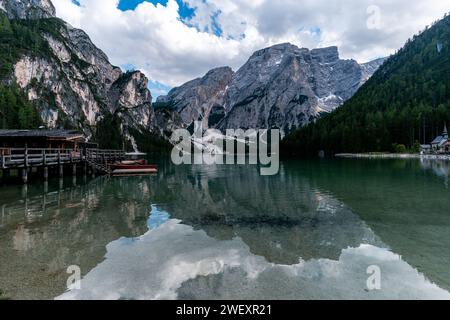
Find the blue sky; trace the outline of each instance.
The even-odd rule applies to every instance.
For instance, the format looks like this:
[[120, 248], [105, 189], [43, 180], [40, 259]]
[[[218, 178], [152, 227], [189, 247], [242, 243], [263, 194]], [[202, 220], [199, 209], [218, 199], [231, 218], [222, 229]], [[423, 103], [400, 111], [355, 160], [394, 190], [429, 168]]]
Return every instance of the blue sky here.
[[[155, 0], [120, 0], [118, 8], [124, 11], [127, 10], [134, 10], [137, 6], [139, 4], [143, 2], [149, 2], [153, 4], [158, 4], [158, 3], [163, 5], [166, 6], [168, 1], [166, 0], [159, 0], [161, 1]], [[181, 0], [177, 0], [177, 2], [180, 8], [179, 11], [180, 17], [184, 19], [186, 18], [190, 18], [194, 14], [194, 10], [190, 8]]]
[[[119, 3], [118, 8], [123, 11], [130, 10], [135, 10], [138, 5], [143, 2], [147, 2], [151, 3], [155, 5], [160, 4], [167, 7], [168, 0], [120, 0]], [[197, 28], [199, 30], [195, 25], [189, 23], [189, 20], [194, 17], [196, 10], [188, 6], [186, 2], [182, 0], [177, 0], [179, 7], [179, 14], [182, 21], [188, 26]], [[217, 19], [221, 12], [218, 10], [210, 14], [211, 21], [211, 25], [205, 27], [203, 31], [210, 32], [220, 37], [224, 33]]]
[[[161, 4], [165, 6], [167, 5], [168, 0], [160, 0], [162, 1], [154, 0], [120, 0], [119, 3], [118, 8], [124, 11], [129, 10], [134, 10], [140, 3], [144, 2], [148, 2], [154, 4]], [[180, 8], [179, 12], [181, 17], [186, 18], [192, 16], [194, 10], [190, 8], [181, 0], [177, 0], [178, 5], [179, 3]], [[73, 0], [71, 1], [79, 5], [79, 0]]]

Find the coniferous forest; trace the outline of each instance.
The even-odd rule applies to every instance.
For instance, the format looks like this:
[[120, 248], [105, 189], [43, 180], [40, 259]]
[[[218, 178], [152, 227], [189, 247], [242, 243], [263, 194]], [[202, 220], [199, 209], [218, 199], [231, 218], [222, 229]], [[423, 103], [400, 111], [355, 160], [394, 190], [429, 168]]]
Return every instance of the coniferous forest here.
[[28, 99], [24, 92], [14, 83], [11, 84], [7, 79], [12, 71], [13, 65], [23, 53], [30, 53], [36, 56], [43, 55], [48, 55], [52, 53], [46, 42], [39, 33], [40, 30], [52, 31], [55, 24], [60, 24], [60, 20], [54, 19], [38, 20], [34, 21], [30, 20], [9, 20], [5, 13], [0, 12], [0, 128], [7, 128], [24, 129], [35, 128], [42, 123], [36, 108]]
[[315, 122], [293, 133], [284, 139], [282, 146], [285, 155], [314, 155], [323, 150], [328, 156], [342, 152], [394, 152], [405, 149], [417, 152], [421, 144], [430, 143], [436, 135], [441, 134], [445, 123], [450, 124], [450, 16], [446, 15], [443, 19], [435, 23], [408, 41], [405, 46], [387, 60], [369, 81], [348, 101], [334, 112], [323, 116]]

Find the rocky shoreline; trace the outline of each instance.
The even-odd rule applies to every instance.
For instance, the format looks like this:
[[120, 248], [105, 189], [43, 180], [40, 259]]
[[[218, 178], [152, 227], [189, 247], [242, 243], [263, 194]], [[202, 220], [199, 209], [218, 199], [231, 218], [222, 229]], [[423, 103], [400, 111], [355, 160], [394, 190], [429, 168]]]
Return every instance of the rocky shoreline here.
[[336, 154], [335, 157], [338, 158], [355, 158], [378, 159], [416, 159], [439, 160], [445, 160], [450, 161], [450, 155], [443, 155], [427, 154], [423, 155], [419, 154], [403, 154], [383, 153], [377, 154], [379, 153], [365, 153], [361, 154], [347, 153], [340, 154]]

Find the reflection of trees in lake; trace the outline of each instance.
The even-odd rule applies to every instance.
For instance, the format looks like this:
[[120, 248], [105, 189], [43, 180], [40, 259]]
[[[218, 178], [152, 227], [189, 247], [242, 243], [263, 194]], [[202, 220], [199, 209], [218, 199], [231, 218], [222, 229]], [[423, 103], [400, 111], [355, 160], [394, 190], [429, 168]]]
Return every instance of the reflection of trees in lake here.
[[360, 218], [349, 209], [326, 192], [316, 188], [303, 176], [289, 173], [282, 170], [279, 177], [261, 177], [257, 167], [221, 167], [199, 168], [195, 167], [189, 168], [174, 168], [161, 177], [153, 197], [153, 201], [170, 213], [172, 218], [180, 219], [184, 223], [206, 231], [208, 235], [221, 240], [229, 240], [235, 237], [240, 237], [249, 246], [252, 253], [263, 256], [270, 262], [286, 264], [296, 264], [301, 259], [323, 258], [338, 259], [343, 248], [357, 247], [362, 243], [380, 243]]
[[436, 175], [445, 179], [445, 186], [448, 187], [448, 178], [450, 174], [450, 161], [441, 160], [421, 159], [420, 164], [421, 162], [421, 167], [426, 170], [430, 170]]
[[[410, 264], [445, 288], [450, 289], [450, 271], [448, 267], [450, 239], [450, 226], [447, 213], [450, 206], [449, 191], [433, 170], [425, 170], [419, 160], [346, 160], [285, 162], [278, 177], [260, 177], [257, 168], [218, 167], [204, 168], [187, 168], [189, 183], [185, 183], [186, 173], [183, 169], [171, 168], [164, 177], [160, 177], [160, 187], [152, 198], [174, 217], [205, 231], [215, 239], [229, 239], [240, 236], [254, 254], [264, 256], [271, 262], [291, 264], [296, 263], [299, 256], [307, 259], [321, 256], [335, 259], [342, 248], [361, 243], [379, 243], [374, 234], [387, 246], [400, 255]], [[448, 163], [433, 162], [429, 165], [441, 172], [448, 168]]]
[[58, 185], [51, 185], [46, 193], [41, 186], [33, 185], [22, 195], [20, 190], [11, 188], [0, 201], [1, 218], [0, 226], [0, 287], [6, 296], [26, 299], [41, 298], [51, 298], [64, 292], [68, 275], [66, 271], [69, 265], [79, 265], [83, 274], [87, 273], [102, 260], [106, 251], [105, 245], [123, 236], [130, 237], [139, 236], [147, 231], [146, 222], [149, 212], [149, 196], [148, 181], [111, 180], [100, 178], [85, 184], [59, 189]]
[[[402, 256], [404, 260], [444, 288], [450, 289], [450, 269], [448, 265], [450, 258], [450, 222], [448, 214], [450, 205], [450, 190], [442, 183], [442, 179], [432, 170], [425, 170], [419, 160], [366, 160], [359, 159], [355, 160], [336, 160], [321, 162], [304, 162], [301, 167], [293, 163], [286, 164], [291, 174], [301, 174], [310, 181], [312, 185], [328, 190], [355, 212], [392, 251]], [[447, 163], [438, 163], [428, 164], [432, 167], [441, 166], [445, 167]]]

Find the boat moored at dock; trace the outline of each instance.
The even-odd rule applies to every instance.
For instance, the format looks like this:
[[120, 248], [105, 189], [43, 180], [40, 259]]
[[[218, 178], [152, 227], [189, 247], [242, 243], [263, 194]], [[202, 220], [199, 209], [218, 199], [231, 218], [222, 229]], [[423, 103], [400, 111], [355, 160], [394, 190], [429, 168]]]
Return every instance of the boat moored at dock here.
[[111, 176], [127, 176], [146, 175], [155, 174], [159, 171], [156, 165], [148, 164], [145, 158], [147, 154], [139, 152], [135, 152], [131, 153], [125, 153], [126, 159], [115, 163], [110, 165], [111, 171]]

